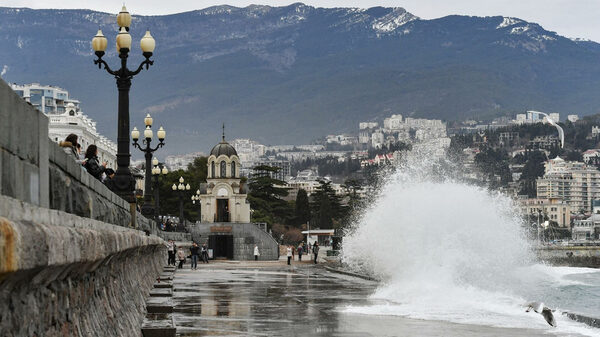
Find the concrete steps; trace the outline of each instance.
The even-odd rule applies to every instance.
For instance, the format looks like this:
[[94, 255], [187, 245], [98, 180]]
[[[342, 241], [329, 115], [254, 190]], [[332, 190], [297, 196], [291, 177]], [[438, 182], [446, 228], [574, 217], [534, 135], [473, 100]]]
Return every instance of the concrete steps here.
[[148, 299], [146, 301], [147, 314], [142, 325], [142, 337], [175, 337], [176, 333], [176, 327], [172, 316], [174, 306], [172, 301], [173, 285], [172, 281], [176, 269], [172, 266], [165, 266], [162, 273], [154, 284], [154, 288], [150, 292]]

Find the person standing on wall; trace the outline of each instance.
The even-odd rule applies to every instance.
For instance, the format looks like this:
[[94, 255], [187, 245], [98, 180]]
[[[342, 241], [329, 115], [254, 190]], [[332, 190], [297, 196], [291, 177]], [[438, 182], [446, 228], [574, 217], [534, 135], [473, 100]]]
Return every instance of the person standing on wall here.
[[199, 256], [200, 247], [198, 246], [196, 242], [193, 242], [193, 244], [191, 248], [190, 247], [191, 257], [191, 268], [192, 270], [196, 270], [197, 268], [197, 263]]
[[255, 245], [254, 248], [254, 255], [255, 261], [258, 261], [258, 258], [260, 255], [259, 249], [257, 245]]
[[317, 260], [318, 256], [319, 248], [318, 242], [314, 242], [312, 250], [314, 255], [314, 264], [317, 264]]
[[289, 246], [287, 246], [287, 264], [290, 265], [291, 265], [292, 253], [292, 248]]

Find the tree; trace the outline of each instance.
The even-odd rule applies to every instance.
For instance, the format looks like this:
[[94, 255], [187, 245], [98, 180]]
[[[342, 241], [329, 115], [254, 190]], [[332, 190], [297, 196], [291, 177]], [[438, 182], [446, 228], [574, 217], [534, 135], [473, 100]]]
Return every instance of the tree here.
[[265, 222], [271, 225], [277, 222], [287, 223], [293, 217], [293, 210], [287, 202], [281, 198], [288, 195], [288, 190], [284, 187], [286, 182], [273, 178], [270, 174], [278, 172], [280, 168], [263, 165], [253, 168], [253, 174], [248, 183], [250, 191], [248, 195], [248, 200], [253, 211], [252, 220], [259, 222]]
[[305, 224], [309, 221], [311, 217], [309, 200], [306, 191], [303, 189], [299, 189], [298, 192], [295, 204], [295, 215], [296, 225], [300, 225]]
[[334, 220], [337, 220], [338, 224], [345, 209], [341, 204], [341, 200], [340, 197], [336, 195], [331, 185], [331, 181], [319, 180], [320, 185], [312, 196], [311, 208], [313, 217], [313, 223], [317, 228], [330, 229], [334, 227]]
[[521, 184], [521, 189], [520, 194], [525, 194], [530, 197], [534, 197], [537, 195], [536, 182], [537, 178], [542, 176], [544, 173], [544, 163], [546, 159], [545, 155], [539, 151], [531, 151], [526, 154], [527, 160], [524, 167], [520, 178]]
[[190, 183], [191, 189], [185, 196], [183, 201], [184, 209], [184, 218], [191, 221], [196, 221], [199, 217], [199, 207], [191, 202], [190, 198], [200, 186], [200, 184], [206, 182], [207, 172], [207, 157], [196, 157], [193, 162], [189, 164], [187, 170], [179, 170], [170, 172], [165, 176], [161, 175], [159, 187], [160, 199], [160, 206], [159, 215], [179, 216], [179, 192], [172, 191], [172, 185], [177, 184], [180, 177], [184, 178], [186, 184]]

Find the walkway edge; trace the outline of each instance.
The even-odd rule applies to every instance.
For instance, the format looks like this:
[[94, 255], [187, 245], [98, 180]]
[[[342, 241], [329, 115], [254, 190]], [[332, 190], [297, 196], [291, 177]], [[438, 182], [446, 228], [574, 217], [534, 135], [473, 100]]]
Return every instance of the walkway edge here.
[[339, 269], [331, 267], [326, 266], [322, 266], [328, 271], [354, 277], [360, 278], [366, 280], [379, 282], [379, 280], [368, 276]]

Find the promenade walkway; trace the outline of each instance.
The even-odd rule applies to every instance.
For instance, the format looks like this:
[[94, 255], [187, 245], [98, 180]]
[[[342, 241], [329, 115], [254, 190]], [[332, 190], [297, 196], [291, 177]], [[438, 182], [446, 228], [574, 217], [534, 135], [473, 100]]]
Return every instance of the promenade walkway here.
[[308, 263], [287, 265], [283, 261], [245, 262], [224, 261], [198, 265], [198, 270], [190, 270], [189, 266], [176, 272], [173, 285], [174, 322], [177, 328], [177, 336], [375, 336], [496, 336], [500, 335], [523, 336], [533, 336], [538, 332], [454, 324], [442, 322], [415, 320], [398, 317], [388, 317], [348, 314], [343, 311], [344, 307], [351, 305], [365, 305], [377, 303], [367, 299], [377, 286], [374, 282], [330, 272], [320, 267]]

